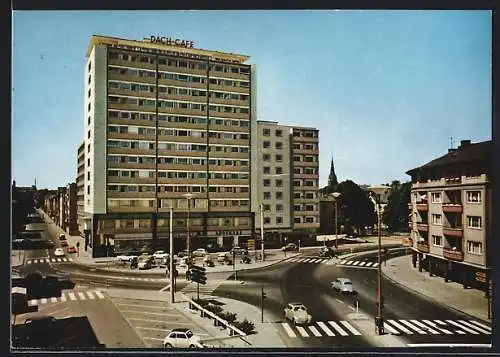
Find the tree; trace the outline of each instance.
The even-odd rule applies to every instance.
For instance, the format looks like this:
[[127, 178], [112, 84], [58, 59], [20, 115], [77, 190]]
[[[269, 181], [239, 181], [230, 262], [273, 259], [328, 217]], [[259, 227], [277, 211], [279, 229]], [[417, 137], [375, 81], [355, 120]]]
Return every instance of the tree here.
[[372, 226], [376, 221], [376, 214], [372, 203], [364, 190], [360, 188], [357, 184], [350, 180], [347, 180], [337, 185], [337, 191], [341, 193], [338, 204], [339, 210], [340, 224], [344, 224], [344, 232], [349, 233], [359, 233], [363, 230], [365, 226]]
[[393, 232], [396, 231], [408, 231], [408, 222], [410, 211], [408, 205], [410, 201], [411, 182], [406, 182], [402, 184], [398, 181], [393, 181], [391, 184], [391, 190], [388, 198], [388, 202], [384, 210], [382, 220], [388, 226], [388, 230]]

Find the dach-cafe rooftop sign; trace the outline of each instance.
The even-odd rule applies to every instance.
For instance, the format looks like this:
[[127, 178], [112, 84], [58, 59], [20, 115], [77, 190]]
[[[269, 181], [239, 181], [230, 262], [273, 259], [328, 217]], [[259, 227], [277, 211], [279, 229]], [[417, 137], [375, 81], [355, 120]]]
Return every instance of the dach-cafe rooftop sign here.
[[169, 38], [170, 37], [164, 37], [151, 35], [149, 38], [145, 37], [144, 40], [153, 43], [161, 44], [166, 45], [171, 45], [181, 47], [189, 48], [193, 48], [194, 44], [194, 41], [185, 40]]

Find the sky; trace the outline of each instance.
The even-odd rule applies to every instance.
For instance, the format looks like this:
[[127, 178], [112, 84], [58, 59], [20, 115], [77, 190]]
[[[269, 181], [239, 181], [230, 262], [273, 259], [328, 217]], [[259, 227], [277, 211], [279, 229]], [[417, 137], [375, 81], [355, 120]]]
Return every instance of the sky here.
[[37, 187], [52, 189], [76, 181], [76, 150], [84, 137], [84, 89], [85, 54], [92, 34], [140, 40], [153, 35], [192, 40], [197, 48], [250, 55], [248, 62], [257, 66], [257, 119], [275, 121], [284, 124], [319, 128], [320, 140], [320, 187], [326, 186], [332, 157], [338, 181], [351, 180], [359, 184], [379, 184], [411, 179], [405, 172], [445, 154], [451, 146], [458, 147], [460, 140], [470, 139], [473, 143], [491, 139], [491, 49], [492, 43], [491, 12], [466, 10], [416, 11], [380, 10], [328, 11], [17, 11], [13, 12], [12, 103], [12, 178], [18, 186], [31, 186], [36, 176]]

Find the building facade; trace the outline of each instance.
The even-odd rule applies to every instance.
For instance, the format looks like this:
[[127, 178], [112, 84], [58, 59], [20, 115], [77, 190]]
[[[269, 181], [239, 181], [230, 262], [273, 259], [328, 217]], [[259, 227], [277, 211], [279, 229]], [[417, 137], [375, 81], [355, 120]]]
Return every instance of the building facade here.
[[62, 206], [64, 211], [63, 213], [64, 221], [62, 227], [65, 231], [71, 235], [79, 236], [77, 218], [78, 220], [77, 211], [77, 194], [76, 183], [69, 183], [65, 188], [63, 195], [63, 204]]
[[283, 125], [273, 121], [258, 121], [255, 129], [252, 133], [253, 140], [256, 144], [252, 151], [252, 209], [256, 216], [256, 229], [260, 231], [261, 217], [267, 243], [283, 244], [287, 238], [289, 242], [300, 240], [314, 239], [319, 223], [319, 199], [318, 195], [319, 183], [319, 141], [317, 129]]
[[84, 200], [85, 178], [85, 144], [83, 141], [78, 148], [77, 153], [77, 168], [76, 185], [77, 207], [77, 215], [78, 235], [84, 236]]
[[412, 213], [411, 226], [412, 262], [414, 267], [418, 266], [419, 270], [426, 269], [430, 274], [441, 275], [445, 280], [459, 281], [466, 287], [474, 287], [486, 289], [491, 262], [488, 258], [488, 242], [490, 238], [491, 226], [491, 191], [489, 177], [492, 154], [492, 143], [489, 141], [472, 144], [469, 140], [462, 140], [459, 148], [450, 150], [447, 154], [424, 165], [406, 172], [412, 177], [411, 201], [410, 208]]
[[94, 256], [108, 255], [109, 246], [114, 246], [114, 251], [168, 249], [170, 207], [173, 211], [173, 237], [175, 250], [242, 244], [252, 236], [254, 229], [254, 217], [250, 204], [251, 140], [250, 135], [255, 118], [254, 89], [255, 67], [245, 63], [247, 56], [193, 48], [191, 41], [161, 41], [154, 37], [139, 41], [93, 35], [88, 48], [85, 75], [85, 121], [84, 228], [89, 232]]

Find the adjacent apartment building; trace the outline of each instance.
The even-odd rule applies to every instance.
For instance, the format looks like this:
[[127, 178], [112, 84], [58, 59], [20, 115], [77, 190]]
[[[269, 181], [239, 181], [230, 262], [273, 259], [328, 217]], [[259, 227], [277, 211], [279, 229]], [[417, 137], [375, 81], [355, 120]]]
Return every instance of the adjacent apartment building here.
[[465, 288], [471, 286], [486, 289], [491, 263], [488, 250], [491, 228], [491, 201], [490, 172], [493, 147], [491, 141], [473, 143], [469, 140], [463, 140], [458, 148], [452, 149], [445, 155], [407, 172], [412, 178], [412, 187], [410, 208], [412, 213], [411, 226], [411, 240], [413, 253], [412, 260], [414, 268], [418, 265], [419, 270], [425, 269], [431, 274], [443, 276], [446, 281], [451, 280], [461, 282]]
[[84, 236], [84, 200], [85, 178], [85, 144], [83, 141], [78, 148], [77, 153], [77, 168], [76, 185], [77, 207], [77, 215], [78, 235]]
[[252, 133], [252, 141], [256, 143], [252, 148], [252, 210], [256, 215], [256, 230], [260, 231], [261, 223], [260, 215], [262, 209], [262, 221], [267, 243], [283, 244], [286, 237], [289, 242], [300, 240], [304, 241], [315, 237], [316, 231], [319, 226], [319, 133], [318, 129], [312, 128], [282, 125], [273, 121], [258, 121]]
[[255, 67], [245, 63], [249, 57], [243, 55], [195, 48], [192, 41], [152, 36], [142, 40], [132, 40], [101, 36], [92, 36], [86, 53], [85, 88], [84, 193], [83, 197], [84, 227], [90, 238], [94, 257], [106, 255], [111, 244], [116, 252], [130, 250], [168, 249], [169, 225], [169, 210], [173, 210], [173, 237], [175, 250], [212, 246], [229, 246], [245, 243], [254, 233], [254, 223], [250, 194], [251, 150], [251, 133], [255, 124]]

